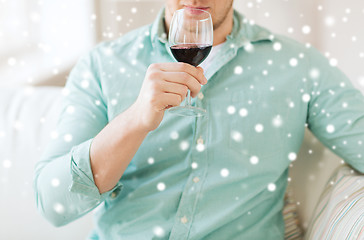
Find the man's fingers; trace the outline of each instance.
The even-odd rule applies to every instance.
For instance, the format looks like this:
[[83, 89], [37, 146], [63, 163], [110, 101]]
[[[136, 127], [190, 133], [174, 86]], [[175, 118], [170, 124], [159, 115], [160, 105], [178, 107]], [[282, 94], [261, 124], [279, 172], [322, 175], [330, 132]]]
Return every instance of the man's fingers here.
[[172, 82], [172, 83], [184, 85], [188, 87], [189, 90], [190, 88], [191, 94], [192, 97], [198, 96], [197, 95], [201, 88], [201, 85], [196, 81], [197, 80], [187, 73], [183, 72], [164, 72], [163, 75], [163, 80], [167, 82]]
[[197, 68], [189, 64], [180, 62], [178, 63], [167, 63], [155, 64], [157, 68], [158, 68], [162, 71], [167, 72], [185, 72], [189, 74], [196, 79], [199, 83], [203, 85], [207, 83], [207, 79], [205, 77], [203, 73], [203, 69], [201, 67], [197, 67]]
[[163, 93], [161, 96], [161, 110], [170, 108], [171, 107], [179, 106], [181, 104], [182, 100], [180, 95], [179, 94], [169, 93]]
[[177, 94], [181, 96], [183, 102], [183, 100], [187, 94], [188, 88], [187, 86], [182, 84], [169, 82], [168, 81], [164, 81], [162, 88], [162, 91], [166, 93], [172, 93]]

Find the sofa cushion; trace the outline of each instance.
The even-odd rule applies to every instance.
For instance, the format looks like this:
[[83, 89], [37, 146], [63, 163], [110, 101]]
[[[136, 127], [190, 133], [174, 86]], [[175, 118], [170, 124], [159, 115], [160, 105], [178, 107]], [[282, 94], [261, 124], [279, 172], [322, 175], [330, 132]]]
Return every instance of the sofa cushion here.
[[[7, 88], [1, 87], [0, 92], [0, 202], [0, 219], [5, 219], [1, 221], [0, 234], [0, 239], [51, 239], [55, 240], [66, 239], [85, 239], [92, 228], [92, 221], [91, 214], [63, 228], [55, 228], [48, 222], [37, 212], [32, 185], [35, 164], [39, 159], [41, 154], [52, 135], [54, 138], [54, 132], [60, 110], [60, 105], [62, 97], [62, 88], [58, 87], [39, 87]], [[18, 226], [22, 226], [20, 232]]]
[[283, 214], [285, 225], [285, 240], [301, 240], [303, 237], [303, 233], [297, 212], [297, 207], [296, 202], [293, 196], [292, 187], [291, 183], [287, 186], [286, 193], [284, 199], [285, 204], [284, 202]]
[[351, 168], [347, 165], [343, 165], [338, 168], [327, 183], [323, 191], [310, 222], [306, 235], [307, 240], [335, 239], [340, 240], [345, 239], [350, 240], [364, 239], [364, 176]]

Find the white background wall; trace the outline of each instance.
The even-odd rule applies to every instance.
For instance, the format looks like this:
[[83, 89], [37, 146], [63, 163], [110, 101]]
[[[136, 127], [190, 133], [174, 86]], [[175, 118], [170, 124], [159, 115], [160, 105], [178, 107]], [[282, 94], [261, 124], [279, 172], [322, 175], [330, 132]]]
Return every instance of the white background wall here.
[[[32, 21], [37, 18], [33, 13], [39, 13], [39, 21], [33, 22], [29, 35], [39, 33], [38, 38], [23, 41], [25, 46], [33, 44], [38, 54], [31, 58], [19, 47], [17, 52], [9, 52], [0, 48], [0, 85], [10, 85], [29, 84], [29, 77], [35, 82], [42, 81], [54, 84], [64, 84], [65, 78], [78, 56], [88, 50], [98, 42], [117, 38], [134, 28], [152, 21], [159, 9], [163, 5], [163, 1], [102, 0], [88, 1], [90, 0], [75, 1], [23, 0], [37, 4], [26, 12], [26, 18]], [[364, 83], [364, 1], [358, 0], [249, 0], [235, 0], [235, 7], [249, 18], [277, 33], [287, 35], [303, 43], [309, 42], [329, 58], [334, 58], [338, 60], [338, 66], [348, 75], [355, 85], [363, 91]], [[0, 158], [0, 207], [0, 239], [79, 239], [87, 235], [91, 227], [90, 216], [57, 230], [52, 227], [36, 213], [31, 185], [33, 168], [25, 169], [20, 165], [14, 165], [10, 168], [5, 168], [4, 159]], [[4, 24], [0, 24], [0, 44], [12, 41], [7, 35], [6, 30], [15, 20], [10, 17], [0, 18]], [[14, 2], [21, 4], [21, 0], [0, 0], [0, 13], [5, 3]], [[301, 29], [307, 25], [311, 30], [309, 34], [304, 34]], [[27, 172], [20, 181], [16, 175], [20, 172]], [[20, 27], [18, 32], [21, 37], [24, 31]], [[16, 59], [16, 63], [12, 65], [12, 59]], [[45, 68], [46, 63], [52, 63]], [[0, 154], [2, 150], [0, 145]]]

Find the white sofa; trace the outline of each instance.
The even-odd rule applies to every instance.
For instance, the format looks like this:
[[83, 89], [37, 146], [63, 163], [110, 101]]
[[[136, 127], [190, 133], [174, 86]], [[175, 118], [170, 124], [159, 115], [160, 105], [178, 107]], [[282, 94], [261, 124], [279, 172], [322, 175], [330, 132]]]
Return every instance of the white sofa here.
[[[14, 240], [21, 239], [84, 239], [92, 228], [92, 213], [67, 226], [60, 228], [53, 227], [37, 212], [33, 194], [32, 183], [34, 166], [50, 137], [52, 131], [55, 127], [60, 108], [62, 88], [58, 87], [25, 87], [27, 88], [0, 89], [0, 224], [0, 239], [10, 239]], [[303, 145], [290, 173], [292, 187], [297, 204], [300, 220], [304, 228], [308, 225], [311, 215], [322, 189], [335, 168], [340, 164], [340, 159], [325, 148], [310, 132], [306, 131]]]

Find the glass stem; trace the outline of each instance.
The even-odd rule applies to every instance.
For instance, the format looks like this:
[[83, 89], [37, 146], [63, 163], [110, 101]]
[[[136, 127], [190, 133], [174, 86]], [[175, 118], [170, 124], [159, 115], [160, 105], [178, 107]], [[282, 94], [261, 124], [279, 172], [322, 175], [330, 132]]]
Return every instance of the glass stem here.
[[191, 101], [190, 90], [188, 90], [186, 104], [186, 106], [191, 106]]

